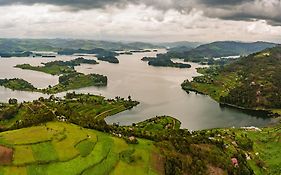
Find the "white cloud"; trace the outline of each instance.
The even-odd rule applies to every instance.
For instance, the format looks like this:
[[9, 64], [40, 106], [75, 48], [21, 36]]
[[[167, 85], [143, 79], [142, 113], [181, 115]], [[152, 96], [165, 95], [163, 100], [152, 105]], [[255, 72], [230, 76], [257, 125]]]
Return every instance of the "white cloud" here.
[[202, 41], [227, 40], [243, 40], [247, 41], [262, 40], [280, 41], [281, 27], [268, 25], [264, 20], [254, 21], [239, 21], [225, 20], [216, 18], [212, 18], [204, 16], [204, 11], [194, 8], [187, 12], [173, 9], [162, 11], [150, 6], [140, 5], [129, 5], [123, 9], [115, 7], [100, 9], [84, 10], [76, 12], [65, 11], [61, 11], [58, 7], [49, 5], [44, 5], [22, 6], [19, 5], [15, 6], [10, 6], [0, 7], [0, 29], [1, 37], [44, 38], [54, 37], [65, 38], [107, 39], [108, 40], [135, 40], [158, 41], [172, 41], [179, 40]]

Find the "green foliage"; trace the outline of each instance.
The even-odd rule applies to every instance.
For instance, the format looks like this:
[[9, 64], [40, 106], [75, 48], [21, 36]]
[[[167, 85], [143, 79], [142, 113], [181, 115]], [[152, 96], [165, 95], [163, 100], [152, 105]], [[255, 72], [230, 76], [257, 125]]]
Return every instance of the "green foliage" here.
[[54, 75], [58, 75], [70, 73], [75, 72], [74, 67], [83, 64], [98, 64], [96, 61], [91, 59], [92, 60], [81, 58], [83, 57], [80, 57], [70, 61], [56, 61], [45, 63], [42, 64], [45, 66], [32, 66], [29, 64], [16, 65], [15, 67], [23, 69], [38, 71]]
[[34, 157], [37, 162], [47, 162], [56, 161], [58, 158], [56, 152], [56, 151], [53, 146], [51, 142], [43, 142], [45, 143], [41, 143], [35, 144], [31, 146], [33, 154]]
[[153, 58], [155, 57], [145, 57], [141, 60], [146, 61], [148, 61], [148, 65], [150, 65], [160, 67], [168, 67], [185, 68], [191, 68], [191, 65], [189, 64], [177, 63], [172, 61], [170, 57], [164, 54], [157, 54], [157, 57]]
[[133, 157], [133, 153], [136, 151], [133, 149], [129, 149], [127, 150], [126, 150], [122, 152], [119, 154], [120, 160], [121, 160], [127, 163], [128, 164], [133, 163], [135, 160], [134, 155]]
[[36, 89], [33, 85], [26, 81], [22, 79], [15, 78], [13, 79], [0, 79], [0, 86], [3, 86], [10, 89], [15, 90], [32, 91], [36, 91]]
[[107, 77], [102, 75], [96, 74], [91, 74], [85, 75], [81, 73], [74, 72], [74, 73], [65, 74], [59, 77], [59, 84], [52, 87], [48, 87], [48, 88], [42, 90], [42, 92], [50, 94], [54, 94], [65, 91], [82, 88], [82, 87], [97, 86], [106, 86], [107, 84]]
[[65, 99], [53, 98], [45, 99], [41, 98], [32, 102], [25, 102], [19, 105], [9, 105], [5, 104], [0, 110], [0, 117], [2, 117], [0, 121], [3, 130], [6, 129], [13, 129], [26, 127], [36, 125], [50, 121], [57, 120], [69, 121], [69, 122], [77, 124], [83, 127], [93, 128], [104, 131], [108, 129], [108, 127], [104, 120], [108, 116], [113, 115], [138, 105], [138, 102], [135, 101], [118, 98], [118, 100], [108, 99], [108, 100], [101, 96], [89, 95], [81, 94], [77, 94], [75, 92], [71, 93], [67, 93]]
[[281, 69], [281, 58], [280, 60], [281, 47], [278, 46], [271, 49], [267, 49], [261, 52], [250, 55], [247, 57], [242, 58], [230, 64], [223, 67], [214, 67], [201, 71], [204, 75], [196, 78], [191, 82], [186, 81], [182, 84], [182, 88], [187, 91], [194, 91], [209, 95], [214, 99], [221, 103], [251, 109], [267, 109], [272, 110], [281, 108], [281, 85], [280, 81]]

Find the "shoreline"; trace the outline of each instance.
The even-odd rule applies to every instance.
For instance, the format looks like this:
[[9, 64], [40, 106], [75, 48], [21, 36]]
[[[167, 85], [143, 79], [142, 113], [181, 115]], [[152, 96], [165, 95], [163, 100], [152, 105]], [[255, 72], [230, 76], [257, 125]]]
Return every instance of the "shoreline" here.
[[281, 120], [281, 114], [280, 114], [276, 112], [274, 112], [274, 109], [266, 109], [252, 108], [248, 108], [232, 104], [226, 103], [224, 103], [220, 102], [213, 98], [209, 95], [199, 91], [195, 89], [187, 89], [181, 88], [189, 94], [190, 92], [194, 92], [197, 96], [197, 94], [206, 96], [210, 97], [210, 98], [218, 103], [221, 107], [225, 107], [232, 108], [240, 110], [244, 112], [260, 112], [267, 113], [266, 115], [270, 118], [280, 118]]

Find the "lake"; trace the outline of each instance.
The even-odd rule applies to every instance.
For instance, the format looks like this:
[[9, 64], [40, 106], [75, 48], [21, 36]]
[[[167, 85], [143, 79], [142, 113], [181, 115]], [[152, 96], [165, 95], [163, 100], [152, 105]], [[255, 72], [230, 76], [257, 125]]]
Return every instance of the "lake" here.
[[[275, 121], [273, 119], [263, 118], [244, 113], [239, 110], [231, 108], [223, 108], [216, 102], [207, 96], [199, 95], [192, 93], [188, 94], [182, 90], [180, 84], [186, 79], [192, 79], [192, 77], [200, 75], [195, 71], [200, 65], [191, 62], [192, 68], [188, 69], [184, 69], [148, 66], [146, 62], [140, 61], [143, 56], [156, 56], [155, 52], [149, 53], [136, 53], [133, 55], [121, 55], [118, 57], [120, 64], [112, 64], [100, 61], [99, 65], [90, 65], [84, 64], [75, 68], [76, 70], [85, 74], [96, 73], [102, 74], [108, 76], [108, 86], [100, 88], [94, 87], [89, 87], [76, 90], [76, 92], [86, 93], [99, 94], [109, 98], [113, 98], [119, 96], [127, 98], [129, 95], [135, 100], [139, 101], [140, 105], [132, 109], [107, 118], [106, 121], [109, 123], [115, 123], [119, 122], [122, 125], [128, 125], [156, 116], [165, 115], [169, 115], [179, 119], [182, 123], [182, 128], [187, 128], [191, 130], [195, 130], [220, 127], [263, 126]], [[57, 60], [70, 60], [76, 58], [76, 56], [59, 56], [56, 58], [0, 58], [0, 78], [22, 78], [30, 82], [36, 87], [43, 88], [49, 85], [57, 84], [58, 80], [58, 76], [53, 76], [43, 73], [13, 68], [14, 65], [26, 63], [39, 66], [41, 62], [47, 62]], [[0, 101], [5, 102], [11, 97], [16, 98], [20, 101], [36, 99], [41, 96], [47, 97], [48, 96], [38, 93], [14, 91], [0, 87]], [[93, 55], [83, 56], [88, 59], [95, 59]], [[62, 96], [66, 93], [62, 93], [57, 96]], [[159, 52], [165, 52], [165, 50], [159, 50]]]

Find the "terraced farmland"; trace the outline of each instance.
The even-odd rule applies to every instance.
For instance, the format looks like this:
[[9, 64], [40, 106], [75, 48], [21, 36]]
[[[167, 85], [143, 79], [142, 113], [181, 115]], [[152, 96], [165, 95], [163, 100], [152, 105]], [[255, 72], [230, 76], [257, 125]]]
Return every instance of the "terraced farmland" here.
[[93, 130], [85, 129], [76, 125], [59, 122], [52, 122], [39, 126], [5, 132], [0, 134], [0, 144], [1, 142], [0, 153], [1, 158], [0, 167], [0, 175], [48, 175], [65, 174], [69, 175], [108, 174], [129, 174], [161, 174], [163, 170], [159, 170], [155, 165], [157, 165], [157, 159], [154, 158], [158, 151], [154, 146], [152, 142], [147, 140], [138, 139], [138, 144], [127, 144], [123, 139]]

